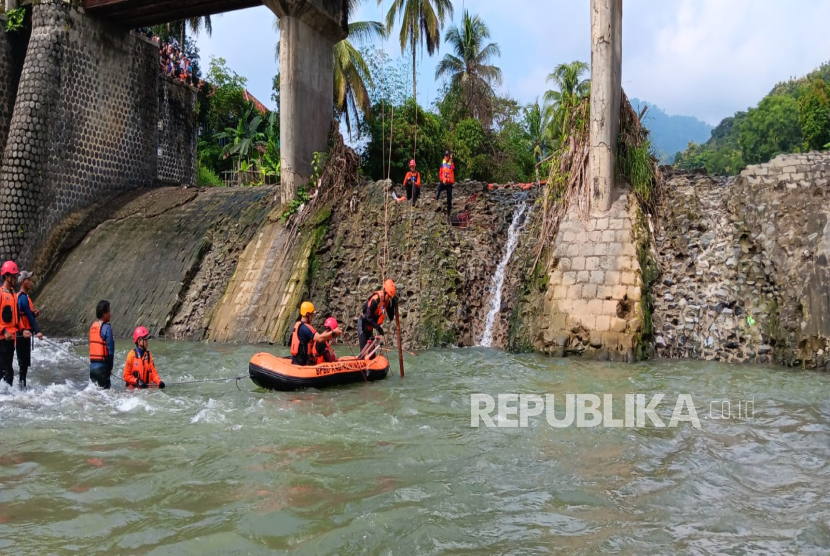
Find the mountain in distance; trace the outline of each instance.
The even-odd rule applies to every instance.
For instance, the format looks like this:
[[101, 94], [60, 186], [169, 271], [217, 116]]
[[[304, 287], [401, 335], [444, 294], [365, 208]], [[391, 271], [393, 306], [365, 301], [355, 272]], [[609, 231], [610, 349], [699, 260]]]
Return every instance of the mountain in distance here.
[[650, 132], [650, 137], [655, 153], [660, 160], [660, 164], [672, 164], [677, 153], [685, 150], [689, 142], [693, 141], [699, 144], [704, 143], [710, 138], [713, 127], [707, 123], [691, 116], [669, 115], [660, 107], [651, 103], [633, 97], [630, 102], [633, 107], [639, 114], [646, 105], [648, 109], [643, 119], [643, 123]]

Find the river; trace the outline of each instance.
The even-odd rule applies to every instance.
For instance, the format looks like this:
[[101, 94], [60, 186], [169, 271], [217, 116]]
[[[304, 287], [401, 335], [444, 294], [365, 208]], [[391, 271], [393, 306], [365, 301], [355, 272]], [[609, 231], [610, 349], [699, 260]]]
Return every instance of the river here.
[[[821, 373], [687, 361], [659, 361], [633, 365], [550, 359], [486, 349], [434, 350], [406, 359], [406, 378], [393, 375], [378, 383], [292, 393], [261, 392], [249, 381], [170, 385], [164, 390], [127, 392], [119, 382], [107, 393], [89, 386], [82, 366], [55, 347], [38, 347], [27, 391], [0, 389], [0, 554], [140, 554], [163, 555], [248, 554], [734, 554], [827, 554], [830, 549], [830, 403], [827, 399], [830, 377]], [[615, 411], [628, 392], [667, 396], [656, 412], [667, 421], [679, 393], [692, 396], [702, 428], [683, 421], [674, 428], [553, 428], [543, 417], [531, 418], [526, 428], [471, 428], [471, 393], [590, 393], [615, 395]], [[261, 347], [154, 341], [150, 341], [162, 378], [168, 382], [227, 377], [246, 372], [248, 358]], [[754, 400], [753, 414], [721, 419], [710, 413], [710, 402]]]

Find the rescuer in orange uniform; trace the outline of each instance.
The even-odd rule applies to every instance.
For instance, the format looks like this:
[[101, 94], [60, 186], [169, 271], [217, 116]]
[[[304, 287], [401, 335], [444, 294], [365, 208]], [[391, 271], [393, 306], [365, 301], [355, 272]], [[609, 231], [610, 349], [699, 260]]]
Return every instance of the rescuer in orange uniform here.
[[[19, 320], [19, 328], [16, 339], [16, 349], [19, 371], [21, 388], [25, 388], [28, 369], [31, 365], [31, 356], [33, 336], [36, 336], [39, 340], [43, 340], [43, 335], [40, 330], [36, 320], [40, 312], [36, 310], [30, 296], [32, 285], [32, 272], [22, 271], [19, 276], [20, 290], [16, 295]], [[27, 331], [28, 337], [24, 336]]]
[[[370, 340], [374, 339], [379, 343], [384, 343], [384, 332], [381, 326], [385, 320], [387, 314], [387, 310], [394, 307], [392, 304], [396, 294], [396, 286], [393, 280], [387, 279], [384, 283], [383, 288], [372, 295], [363, 306], [361, 314], [358, 320], [359, 342], [361, 353]], [[375, 339], [374, 331], [377, 331], [378, 335]]]
[[115, 349], [114, 338], [110, 322], [110, 303], [106, 300], [100, 300], [96, 307], [96, 320], [91, 324], [89, 335], [90, 367], [90, 380], [102, 388], [107, 389], [111, 388], [111, 377], [114, 366], [114, 357]]
[[[323, 341], [315, 342], [315, 347], [318, 363], [329, 362], [336, 362], [337, 358], [336, 355], [331, 347], [331, 340], [327, 341]], [[335, 330], [339, 330], [339, 325], [334, 317], [328, 317], [324, 323], [324, 334]]]
[[147, 388], [152, 384], [157, 384], [159, 388], [165, 388], [165, 383], [160, 379], [151, 354], [149, 353], [148, 344], [150, 334], [147, 328], [140, 326], [134, 330], [134, 338], [135, 348], [129, 352], [125, 365], [123, 378], [128, 387], [137, 388]]
[[412, 200], [413, 207], [416, 205], [418, 197], [420, 196], [421, 180], [420, 174], [416, 169], [416, 163], [413, 158], [409, 163], [410, 171], [405, 175], [404, 184], [406, 192], [406, 196], [407, 200]]
[[305, 301], [300, 305], [300, 312], [301, 318], [295, 324], [291, 341], [292, 365], [314, 365], [318, 364], [320, 356], [317, 351], [317, 345], [321, 342], [327, 342], [343, 333], [339, 327], [319, 334], [311, 325], [315, 310], [314, 306], [311, 302]]
[[[15, 352], [15, 338], [20, 329], [19, 322], [19, 316], [15, 291], [19, 271], [15, 261], [6, 261], [0, 268], [0, 272], [3, 282], [0, 292], [0, 377], [11, 386], [14, 378], [13, 363]], [[24, 330], [23, 335], [26, 339], [31, 338], [31, 332]]]
[[448, 150], [444, 152], [444, 156], [439, 173], [439, 183], [436, 194], [436, 201], [440, 199], [442, 191], [446, 191], [447, 197], [447, 215], [448, 221], [451, 225], [452, 198], [453, 192], [453, 185], [455, 182], [454, 169], [454, 164], [452, 154]]

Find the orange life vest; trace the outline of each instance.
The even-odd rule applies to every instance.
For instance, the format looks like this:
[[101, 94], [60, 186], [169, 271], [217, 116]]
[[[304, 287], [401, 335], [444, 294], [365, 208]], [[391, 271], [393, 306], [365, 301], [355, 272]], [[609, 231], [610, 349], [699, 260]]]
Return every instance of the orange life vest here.
[[[33, 327], [29, 321], [25, 313], [19, 312], [19, 326], [20, 330], [33, 330]], [[30, 310], [34, 314], [34, 306], [30, 296], [27, 295], [27, 298]], [[20, 295], [24, 292], [17, 292], [15, 296], [17, 302], [18, 312], [19, 310], [19, 301]]]
[[367, 309], [376, 296], [378, 299], [378, 304], [375, 313], [376, 318], [379, 325], [382, 325], [385, 319], [386, 313], [386, 306], [381, 300], [380, 294], [383, 292], [377, 291], [369, 298], [366, 304]]
[[95, 362], [106, 362], [109, 355], [106, 343], [102, 338], [101, 333], [102, 323], [97, 320], [92, 323], [89, 335], [90, 357], [90, 361]]
[[[317, 334], [316, 330], [309, 324], [304, 323], [300, 320], [295, 323], [291, 343], [291, 355], [295, 357], [301, 355], [301, 351], [302, 345], [299, 338], [298, 333], [300, 325], [304, 324], [310, 329], [313, 334]], [[319, 358], [316, 347], [316, 343], [312, 338], [312, 341], [305, 345], [305, 353], [309, 364], [316, 364]]]
[[[138, 386], [138, 379], [147, 384], [159, 384], [161, 381], [159, 377], [152, 357], [149, 351], [145, 350], [143, 356], [138, 354], [138, 349], [133, 349], [128, 355], [125, 365], [124, 377], [125, 383], [131, 386]], [[138, 372], [138, 378], [133, 376], [132, 372]]]
[[0, 291], [0, 328], [10, 333], [15, 334], [19, 329], [19, 320], [16, 295], [2, 288]]
[[454, 164], [446, 159], [442, 160], [441, 168], [439, 174], [440, 181], [445, 184], [453, 184], [455, 180], [454, 179]]

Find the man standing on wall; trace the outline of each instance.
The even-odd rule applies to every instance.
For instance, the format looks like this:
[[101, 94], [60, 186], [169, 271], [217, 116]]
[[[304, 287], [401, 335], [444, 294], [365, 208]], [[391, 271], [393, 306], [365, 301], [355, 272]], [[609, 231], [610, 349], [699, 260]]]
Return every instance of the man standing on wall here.
[[[36, 335], [38, 339], [42, 341], [43, 337], [35, 318], [41, 313], [36, 310], [29, 294], [33, 286], [31, 280], [32, 272], [22, 271], [19, 276], [20, 290], [17, 295], [17, 306], [19, 318], [19, 328], [16, 341], [16, 350], [19, 369], [20, 383], [21, 388], [26, 388], [27, 371], [31, 365], [32, 334]], [[28, 337], [23, 336], [28, 332]]]
[[[10, 387], [14, 382], [13, 363], [15, 351], [15, 339], [19, 328], [17, 302], [15, 291], [19, 271], [15, 261], [6, 261], [0, 269], [0, 275], [2, 275], [3, 284], [0, 290], [0, 376]], [[30, 338], [31, 334], [27, 331], [23, 331], [24, 338]]]
[[452, 199], [454, 180], [454, 164], [452, 154], [447, 150], [444, 155], [439, 173], [439, 183], [436, 195], [436, 201], [439, 201], [442, 191], [446, 191], [447, 197], [447, 222], [451, 224]]

